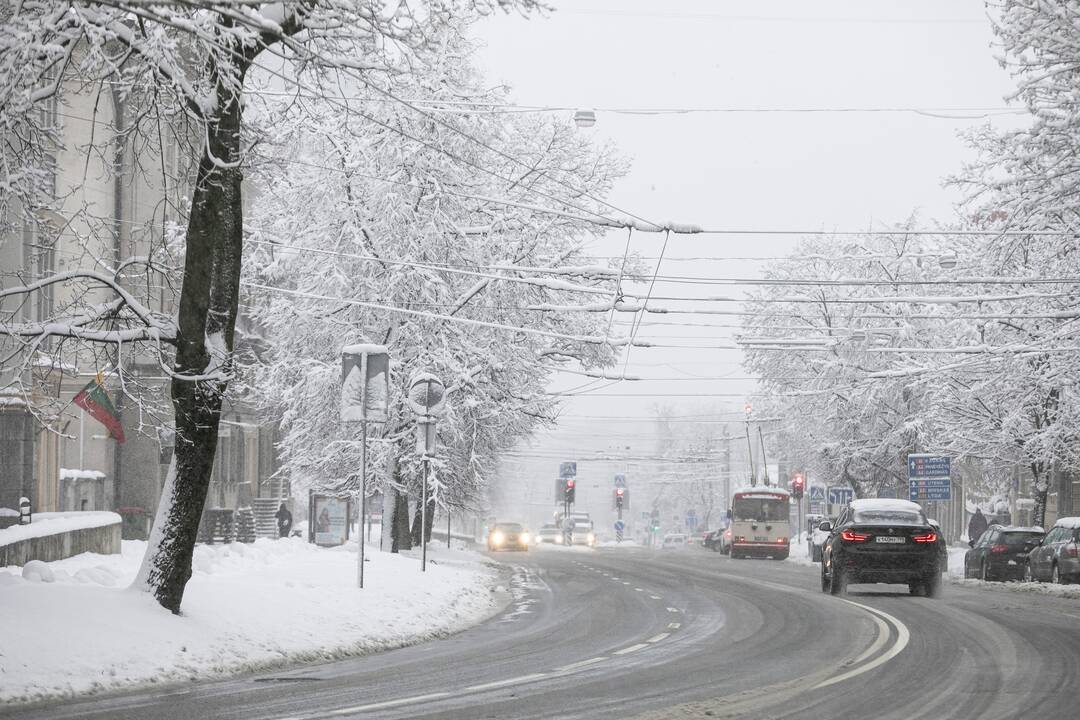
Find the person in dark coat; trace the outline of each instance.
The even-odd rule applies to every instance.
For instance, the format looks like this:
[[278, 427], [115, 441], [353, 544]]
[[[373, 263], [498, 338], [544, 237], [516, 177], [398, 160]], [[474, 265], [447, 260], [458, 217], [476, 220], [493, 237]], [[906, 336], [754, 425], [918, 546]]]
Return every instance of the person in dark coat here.
[[977, 508], [974, 514], [969, 521], [968, 530], [968, 537], [970, 542], [977, 542], [978, 540], [987, 529], [989, 524], [986, 518], [982, 513], [980, 508]]
[[294, 517], [283, 502], [275, 515], [277, 522], [279, 536], [283, 538], [288, 537], [292, 527]]

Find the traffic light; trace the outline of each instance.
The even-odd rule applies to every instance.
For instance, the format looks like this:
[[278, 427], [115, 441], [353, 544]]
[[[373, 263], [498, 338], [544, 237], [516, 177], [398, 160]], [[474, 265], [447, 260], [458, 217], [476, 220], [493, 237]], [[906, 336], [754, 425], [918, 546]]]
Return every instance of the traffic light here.
[[572, 477], [565, 480], [564, 493], [564, 500], [568, 503], [574, 503], [575, 497], [575, 481]]
[[791, 481], [791, 491], [792, 497], [798, 500], [803, 497], [805, 489], [805, 476], [801, 473], [795, 473]]
[[614, 495], [615, 505], [616, 509], [621, 510], [623, 509], [625, 497], [625, 488], [619, 487], [615, 488]]

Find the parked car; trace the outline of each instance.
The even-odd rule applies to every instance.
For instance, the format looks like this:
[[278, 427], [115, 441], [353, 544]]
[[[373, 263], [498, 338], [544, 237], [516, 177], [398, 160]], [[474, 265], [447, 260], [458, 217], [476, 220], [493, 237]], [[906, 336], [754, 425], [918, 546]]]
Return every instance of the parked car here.
[[544, 543], [563, 544], [563, 531], [554, 524], [545, 524], [540, 527], [536, 537], [536, 542], [540, 544]]
[[724, 529], [720, 536], [716, 546], [714, 549], [724, 554], [730, 555], [732, 547], [732, 530], [731, 527]]
[[1023, 578], [1026, 571], [1030, 551], [1037, 546], [1046, 533], [1040, 528], [1003, 526], [995, 524], [990, 526], [978, 539], [969, 542], [971, 549], [965, 554], [964, 565], [964, 577], [994, 581], [1019, 580]]
[[1080, 517], [1066, 517], [1058, 520], [1036, 547], [1030, 551], [1024, 579], [1064, 584], [1080, 581]]
[[661, 548], [664, 549], [678, 549], [685, 548], [687, 544], [687, 538], [685, 534], [673, 533], [668, 533], [663, 537]]
[[496, 523], [489, 532], [487, 540], [487, 546], [489, 551], [514, 549], [528, 551], [530, 539], [528, 532], [519, 523]]
[[822, 591], [836, 595], [844, 593], [848, 583], [906, 583], [911, 593], [933, 597], [939, 594], [941, 587], [938, 533], [928, 521], [921, 507], [911, 501], [888, 499], [862, 499], [851, 501], [841, 512], [835, 524], [823, 520], [819, 528], [830, 533], [822, 548], [821, 579]]

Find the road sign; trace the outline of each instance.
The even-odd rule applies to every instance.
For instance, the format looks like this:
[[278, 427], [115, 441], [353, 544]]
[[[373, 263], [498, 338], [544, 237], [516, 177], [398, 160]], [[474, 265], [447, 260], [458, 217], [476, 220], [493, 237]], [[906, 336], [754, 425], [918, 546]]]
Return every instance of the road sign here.
[[614, 484], [616, 488], [626, 488], [626, 478], [625, 474], [615, 474], [614, 479]]
[[625, 522], [621, 520], [617, 520], [614, 524], [614, 528], [616, 532], [621, 532], [625, 530]]
[[938, 456], [923, 454], [909, 454], [908, 459], [908, 478], [951, 477], [951, 458], [946, 456]]
[[951, 500], [951, 478], [910, 478], [909, 483], [909, 499], [914, 502]]
[[564, 479], [567, 478], [576, 477], [576, 462], [562, 462], [560, 465], [559, 477]]
[[826, 498], [825, 493], [825, 487], [818, 485], [811, 485], [808, 490], [808, 494], [810, 503], [824, 503]]
[[826, 491], [829, 505], [844, 505], [850, 502], [854, 496], [853, 489], [842, 486], [829, 486]]

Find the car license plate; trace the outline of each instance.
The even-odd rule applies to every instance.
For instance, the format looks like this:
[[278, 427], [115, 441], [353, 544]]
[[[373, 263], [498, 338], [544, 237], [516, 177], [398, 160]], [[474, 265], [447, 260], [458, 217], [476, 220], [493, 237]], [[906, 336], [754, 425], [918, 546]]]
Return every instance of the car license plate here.
[[876, 536], [876, 542], [880, 543], [893, 544], [902, 544], [906, 541], [904, 537], [887, 536]]
[[753, 541], [760, 542], [767, 542], [769, 538], [760, 536], [755, 536]]

